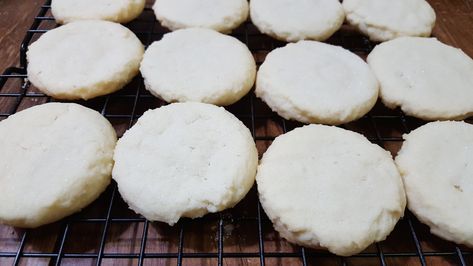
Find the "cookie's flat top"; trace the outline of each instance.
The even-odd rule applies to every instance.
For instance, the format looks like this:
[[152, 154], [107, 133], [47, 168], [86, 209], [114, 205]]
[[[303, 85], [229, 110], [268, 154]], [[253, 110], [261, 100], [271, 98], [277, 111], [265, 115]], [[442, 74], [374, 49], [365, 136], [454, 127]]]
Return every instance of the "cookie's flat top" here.
[[390, 107], [399, 107], [409, 115], [428, 120], [463, 119], [473, 114], [473, 60], [460, 50], [442, 43], [433, 38], [403, 37], [383, 43], [375, 47], [368, 57], [368, 62], [380, 82], [380, 95], [384, 103]]
[[473, 227], [471, 223], [473, 213], [473, 125], [462, 122], [445, 121], [429, 123], [404, 136], [405, 141], [397, 157], [396, 162], [403, 177], [408, 199], [408, 208], [423, 222], [430, 226], [431, 232], [448, 240], [473, 247]]
[[28, 62], [28, 78], [34, 85], [47, 94], [60, 99], [88, 99], [118, 90], [129, 81], [139, 70], [139, 66], [144, 50], [143, 46], [138, 38], [129, 29], [119, 24], [106, 21], [90, 20], [73, 22], [46, 32], [39, 39], [29, 46], [27, 54]]
[[248, 4], [247, 0], [160, 0], [156, 0], [153, 8], [156, 16], [162, 25], [172, 30], [195, 27], [209, 28], [220, 32], [227, 33], [236, 28], [248, 18]]
[[97, 112], [77, 104], [49, 103], [29, 108], [15, 114], [0, 122], [0, 203], [0, 221], [12, 225], [22, 227], [35, 227], [58, 220], [81, 209], [97, 198], [110, 182], [110, 176], [113, 164], [112, 156], [116, 141], [116, 134], [109, 122]]
[[334, 127], [318, 125], [309, 125], [289, 132], [276, 138], [264, 155], [259, 165], [256, 179], [261, 203], [265, 211], [280, 234], [291, 242], [310, 247], [322, 247], [338, 255], [349, 256], [360, 252], [374, 242], [384, 240], [392, 230], [403, 213], [405, 205], [405, 196], [400, 176], [390, 154], [378, 146], [370, 142], [360, 134]]
[[370, 68], [360, 57], [341, 47], [329, 45], [324, 43], [312, 41], [301, 41], [272, 51], [268, 55], [258, 71], [256, 86], [256, 95], [264, 100], [272, 109], [286, 119], [293, 119], [301, 122], [310, 123], [340, 124], [355, 120], [366, 114], [375, 105], [378, 95], [378, 83]]
[[261, 32], [269, 35], [280, 40], [293, 42], [305, 39], [319, 40], [320, 41], [327, 39], [341, 27], [345, 17], [342, 6], [338, 0], [301, 0], [297, 1], [287, 0], [250, 0], [250, 10], [251, 20]]
[[127, 23], [140, 15], [144, 8], [146, 1], [144, 0], [71, 0], [52, 0], [51, 7], [51, 11], [57, 22], [63, 24], [78, 20], [91, 20], [89, 19], [106, 20], [121, 23]]
[[178, 221], [180, 217], [199, 217], [209, 212], [216, 212], [233, 206], [243, 198], [254, 183], [258, 157], [255, 144], [248, 129], [235, 117], [224, 109], [210, 104], [194, 103], [175, 103], [153, 110], [147, 111], [138, 121], [118, 142], [114, 157], [115, 163], [113, 178], [117, 181], [119, 190], [122, 196], [132, 209], [141, 214], [151, 221], [161, 221], [172, 225]]
[[146, 51], [140, 69], [145, 80], [146, 88], [155, 95], [169, 102], [186, 102], [190, 101], [210, 103], [218, 105], [228, 105], [237, 101], [246, 94], [253, 86], [256, 74], [256, 65], [250, 50], [241, 42], [233, 37], [222, 34], [212, 30], [199, 28], [193, 28], [180, 30], [167, 34], [159, 41], [153, 43]]
[[434, 26], [436, 18], [435, 12], [426, 0], [398, 0], [394, 1], [390, 0], [344, 0], [343, 5], [347, 18], [348, 22], [356, 27], [374, 41], [385, 41], [404, 36], [420, 36], [429, 37]]

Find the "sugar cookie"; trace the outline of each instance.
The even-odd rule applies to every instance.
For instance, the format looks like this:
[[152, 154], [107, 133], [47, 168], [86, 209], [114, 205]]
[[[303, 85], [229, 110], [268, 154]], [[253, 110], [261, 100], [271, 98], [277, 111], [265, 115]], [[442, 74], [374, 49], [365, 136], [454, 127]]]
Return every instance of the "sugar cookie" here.
[[85, 207], [97, 198], [105, 189], [110, 182], [113, 163], [112, 157], [117, 138], [115, 131], [109, 122], [97, 112], [77, 104], [67, 103], [49, 103], [29, 108], [15, 114], [0, 122], [0, 203], [0, 222], [19, 227], [36, 227], [53, 222], [78, 211]]
[[138, 121], [118, 142], [114, 157], [115, 163], [113, 178], [117, 181], [120, 194], [133, 210], [152, 221], [161, 221], [173, 225], [182, 217], [195, 218], [232, 207], [242, 199], [253, 185], [258, 161], [258, 156], [255, 144], [249, 131], [238, 119], [221, 107], [200, 103], [175, 103], [145, 113]]
[[96, 20], [92, 21], [81, 21], [73, 22], [49, 31], [43, 35], [29, 47], [27, 54], [28, 64], [27, 70], [29, 81], [46, 94], [55, 98], [68, 100], [85, 99], [85, 100], [117, 91], [127, 84], [139, 71], [139, 65], [144, 52], [144, 48], [140, 41], [130, 30], [123, 26], [112, 22]]
[[254, 58], [248, 48], [234, 37], [228, 36], [209, 29], [193, 28], [180, 30], [167, 34], [159, 41], [153, 43], [146, 51], [140, 69], [145, 81], [146, 88], [154, 95], [163, 99], [168, 102], [188, 102], [188, 101], [209, 103], [219, 105], [228, 105], [235, 102], [248, 93], [254, 84], [256, 73], [256, 66]]
[[365, 34], [373, 41], [386, 41], [404, 36], [415, 36], [426, 37], [430, 36], [436, 20], [436, 16], [435, 12], [428, 2], [424, 0], [344, 0], [343, 5], [347, 18], [348, 23], [354, 26], [360, 31]]
[[250, 14], [252, 22], [262, 33], [267, 34], [277, 39], [290, 42], [294, 42], [305, 39], [309, 39], [321, 41], [326, 40], [342, 26], [345, 16], [342, 6], [338, 0], [305, 0], [301, 1], [283, 0], [250, 0]]
[[320, 125], [309, 125], [289, 132], [276, 138], [263, 156], [259, 166], [256, 179], [261, 203], [266, 213], [281, 236], [294, 243], [313, 248], [324, 248], [337, 255], [348, 256], [361, 252], [371, 244], [385, 239], [403, 214], [406, 202], [401, 178], [390, 154], [378, 146], [369, 142], [364, 136], [344, 129]]
[[380, 82], [380, 96], [384, 103], [391, 108], [400, 107], [406, 114], [426, 120], [437, 120], [462, 119], [473, 115], [473, 60], [460, 50], [442, 43], [433, 38], [404, 37], [383, 43], [375, 47], [368, 57], [368, 62]]
[[51, 7], [51, 11], [57, 23], [63, 24], [78, 20], [89, 20], [93, 19], [100, 20], [105, 20], [120, 23], [127, 23], [139, 16], [142, 12], [145, 6], [146, 0], [52, 0]]
[[473, 125], [462, 122], [445, 121], [429, 123], [404, 136], [405, 141], [396, 158], [396, 162], [403, 177], [408, 201], [408, 207], [417, 217], [420, 221], [428, 225], [432, 233], [445, 239], [473, 247], [473, 227], [471, 223], [471, 218], [473, 214]]
[[376, 103], [378, 96], [378, 82], [368, 65], [358, 56], [340, 47], [313, 41], [301, 41], [272, 51], [268, 54], [257, 75], [256, 90], [256, 95], [267, 103], [273, 111], [285, 118], [307, 123], [341, 124], [355, 120], [366, 114]]
[[153, 8], [156, 16], [162, 25], [172, 30], [195, 27], [208, 28], [224, 33], [228, 33], [235, 29], [247, 19], [248, 15], [248, 4], [247, 0], [204, 0], [156, 0]]

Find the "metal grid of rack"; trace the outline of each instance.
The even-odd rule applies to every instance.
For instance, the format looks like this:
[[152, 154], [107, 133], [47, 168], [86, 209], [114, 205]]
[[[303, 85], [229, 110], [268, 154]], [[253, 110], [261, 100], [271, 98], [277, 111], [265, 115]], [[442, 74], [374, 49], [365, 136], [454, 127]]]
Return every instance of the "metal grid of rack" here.
[[[428, 265], [432, 262], [439, 263], [445, 262], [451, 265], [465, 265], [473, 263], [473, 252], [436, 238], [408, 212], [387, 240], [372, 246], [362, 253], [349, 258], [337, 257], [326, 252], [307, 249], [291, 245], [278, 237], [257, 200], [256, 191], [254, 187], [245, 200], [233, 209], [194, 220], [184, 219], [172, 228], [162, 224], [150, 222], [128, 210], [117, 192], [114, 182], [97, 201], [83, 211], [52, 225], [33, 230], [21, 230], [0, 226], [0, 265], [72, 264], [76, 265], [292, 265]], [[0, 120], [24, 108], [54, 100], [35, 89], [26, 79], [26, 52], [28, 45], [46, 31], [57, 26], [50, 14], [50, 4], [48, 0], [40, 10], [20, 47], [20, 66], [8, 68], [0, 77]], [[145, 110], [167, 104], [150, 95], [145, 89], [141, 78], [137, 77], [125, 89], [110, 95], [79, 103], [99, 111], [110, 120], [120, 135], [131, 126]], [[402, 142], [402, 134], [422, 124], [419, 120], [406, 117], [398, 110], [389, 110], [379, 104], [367, 115], [358, 121], [341, 126], [362, 133], [374, 142], [395, 153]], [[261, 154], [276, 136], [301, 125], [279, 118], [251, 93], [236, 104], [227, 108], [250, 128]], [[265, 56], [271, 50], [285, 44], [260, 34], [249, 21], [231, 34], [248, 45], [260, 65]], [[167, 31], [156, 22], [151, 9], [147, 8], [137, 20], [125, 25], [135, 32], [145, 45], [161, 38]], [[362, 56], [366, 56], [373, 47], [372, 42], [345, 26], [327, 42], [342, 46]], [[128, 237], [121, 237], [124, 231]]]

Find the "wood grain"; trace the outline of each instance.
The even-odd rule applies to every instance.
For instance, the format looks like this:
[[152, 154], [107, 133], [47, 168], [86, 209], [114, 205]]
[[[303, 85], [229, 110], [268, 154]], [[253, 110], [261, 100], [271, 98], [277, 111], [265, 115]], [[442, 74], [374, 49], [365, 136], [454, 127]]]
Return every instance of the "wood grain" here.
[[0, 71], [1, 71], [10, 66], [19, 66], [19, 50], [20, 44], [24, 37], [27, 30], [33, 22], [34, 17], [38, 11], [40, 6], [45, 1], [39, 0], [0, 0], [0, 53], [1, 57], [0, 64]]
[[[217, 214], [193, 221], [184, 221], [173, 227], [158, 223], [151, 223], [147, 233], [148, 241], [145, 249], [145, 253], [176, 253], [178, 249], [180, 229], [183, 228], [184, 236], [183, 251], [187, 253], [202, 252], [217, 253], [217, 243], [218, 221], [220, 216]], [[0, 70], [17, 65], [19, 60], [19, 45], [42, 3], [42, 0], [0, 0]], [[433, 35], [446, 43], [460, 48], [473, 57], [473, 0], [429, 0], [437, 14], [437, 22]], [[257, 217], [257, 198], [254, 188], [245, 199], [232, 210], [224, 212], [223, 237], [224, 253], [240, 252], [259, 253], [258, 227], [255, 220], [238, 221], [238, 217]], [[139, 253], [144, 222], [113, 222], [109, 226], [104, 249], [104, 253]], [[100, 240], [104, 224], [77, 222], [69, 225], [63, 252], [70, 254], [77, 253], [98, 253], [100, 249]], [[395, 230], [382, 245], [383, 253], [398, 253], [411, 252], [412, 256], [386, 258], [387, 265], [421, 265], [410, 232], [408, 223], [405, 218], [397, 225]], [[66, 220], [54, 224], [28, 231], [24, 252], [57, 253]], [[419, 238], [423, 252], [455, 251], [455, 246], [430, 234], [427, 227], [413, 219], [413, 223]], [[266, 253], [300, 252], [299, 247], [290, 244], [279, 237], [266, 219], [263, 223], [263, 240]], [[17, 252], [24, 230], [0, 225], [0, 252]], [[326, 257], [309, 258], [308, 265], [380, 265], [379, 258], [348, 258], [344, 260], [331, 256]], [[278, 117], [272, 119], [256, 119], [254, 129], [257, 137], [277, 136], [283, 132], [284, 126]], [[73, 218], [105, 218], [111, 193], [111, 188], [95, 202]], [[400, 121], [379, 120], [374, 123], [380, 127], [379, 132], [383, 138], [400, 138], [404, 130]], [[134, 99], [111, 97], [105, 113], [117, 115], [131, 112]], [[262, 62], [268, 50], [274, 43], [270, 38], [256, 35], [250, 37], [248, 41], [251, 45], [261, 47], [253, 53], [258, 62]], [[362, 133], [368, 137], [375, 138], [377, 134], [370, 120], [365, 118], [345, 125], [346, 128]], [[129, 210], [118, 195], [112, 209], [112, 218], [137, 218], [138, 216]], [[427, 266], [459, 265], [457, 256], [426, 256]], [[259, 257], [237, 258], [226, 257], [223, 261], [224, 265], [260, 265]], [[159, 107], [163, 103], [152, 97], [139, 99], [136, 112], [141, 115], [146, 109]], [[301, 258], [273, 258], [267, 257], [265, 261], [267, 265], [301, 265]], [[235, 113], [249, 113], [251, 97], [246, 97], [228, 109]], [[61, 262], [65, 265], [95, 265], [95, 258], [64, 258]], [[22, 258], [19, 265], [46, 265], [54, 262], [53, 258]], [[217, 259], [184, 258], [183, 265], [217, 265]], [[19, 110], [48, 101], [47, 97], [22, 98]], [[19, 92], [24, 81], [17, 79], [13, 79], [8, 81], [1, 92]], [[137, 259], [105, 259], [101, 262], [105, 265], [137, 265]], [[128, 126], [129, 120], [122, 118], [109, 118], [120, 136]], [[150, 258], [145, 260], [145, 265], [176, 265], [176, 258], [166, 259]], [[254, 105], [256, 114], [260, 116], [270, 116], [271, 112], [266, 105], [256, 99]], [[382, 141], [381, 145], [395, 154], [401, 145], [400, 141]], [[143, 81], [138, 78], [120, 93], [125, 94], [133, 94]], [[371, 113], [375, 115], [398, 115], [395, 111], [388, 110], [379, 104]], [[106, 100], [102, 97], [81, 104], [99, 110]], [[0, 113], [9, 111], [14, 104], [14, 97], [13, 101], [0, 99]], [[255, 142], [261, 155], [270, 144], [270, 140], [261, 139]], [[0, 258], [0, 265], [11, 265], [13, 258]], [[409, 125], [416, 127], [424, 122], [408, 118]], [[150, 11], [140, 17], [146, 22], [153, 19]], [[296, 123], [286, 123], [287, 130], [300, 125]], [[473, 256], [465, 256], [468, 264], [473, 265]], [[247, 118], [242, 118], [243, 122], [251, 128], [251, 121]], [[377, 247], [373, 245], [365, 252], [377, 252]], [[28, 92], [36, 91], [35, 87], [29, 86]], [[44, 28], [50, 28], [55, 25], [47, 24]], [[145, 43], [146, 36], [139, 36]], [[160, 38], [158, 34], [151, 39]], [[362, 52], [358, 52], [362, 56], [367, 56]], [[162, 32], [162, 28], [154, 32]]]

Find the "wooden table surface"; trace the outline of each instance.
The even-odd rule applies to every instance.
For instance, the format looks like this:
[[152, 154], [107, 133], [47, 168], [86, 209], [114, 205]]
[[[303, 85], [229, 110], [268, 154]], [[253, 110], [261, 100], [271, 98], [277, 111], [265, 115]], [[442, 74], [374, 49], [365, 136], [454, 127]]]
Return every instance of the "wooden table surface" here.
[[[19, 66], [19, 45], [43, 2], [42, 0], [0, 0], [0, 72], [10, 66]], [[437, 12], [437, 22], [433, 35], [445, 43], [458, 47], [473, 58], [473, 0], [428, 0]], [[141, 233], [144, 223], [117, 223], [110, 226], [104, 251], [136, 253], [140, 250]], [[258, 252], [257, 228], [251, 223], [238, 224], [226, 223], [224, 233], [225, 252]], [[77, 253], [87, 252], [91, 253], [98, 252], [101, 232], [103, 228], [86, 224], [74, 224], [69, 229], [67, 243], [64, 252]], [[184, 252], [216, 252], [215, 237], [216, 224], [198, 220], [187, 225], [186, 231], [201, 232], [197, 234], [186, 234], [185, 239]], [[179, 227], [170, 227], [157, 223], [151, 223], [148, 232], [148, 242], [145, 252], [176, 252], [178, 244]], [[28, 242], [25, 246], [24, 252], [56, 252], [57, 244], [63, 228], [60, 222], [28, 232]], [[403, 252], [416, 252], [416, 247], [405, 239], [410, 239], [408, 223], [404, 221], [399, 224], [391, 236], [383, 244], [383, 251], [388, 253]], [[450, 251], [456, 249], [452, 244], [431, 235], [426, 227], [417, 223], [415, 225], [423, 252]], [[17, 252], [24, 230], [0, 225], [0, 252]], [[265, 252], [298, 252], [298, 247], [289, 244], [278, 237], [269, 224], [264, 224]], [[374, 265], [379, 265], [379, 260], [375, 258], [350, 258], [343, 261], [334, 257], [326, 257], [307, 261], [311, 265]], [[418, 256], [388, 257], [385, 262], [389, 265], [421, 265]], [[282, 129], [277, 124], [270, 121], [265, 121], [255, 129], [257, 134], [272, 135], [280, 134]], [[458, 260], [451, 256], [426, 256], [426, 265], [458, 265]], [[78, 216], [96, 215], [100, 216], [107, 207], [107, 200], [99, 200]], [[259, 258], [224, 258], [224, 265], [259, 265]], [[255, 211], [254, 205], [250, 208], [248, 204], [255, 201], [255, 193], [250, 193], [249, 197], [232, 212], [243, 212], [247, 215]], [[266, 258], [267, 265], [300, 265], [300, 258], [279, 259], [275, 258]], [[46, 265], [55, 261], [47, 258], [29, 258], [20, 260], [21, 265]], [[198, 259], [186, 258], [182, 265], [216, 265], [217, 259]], [[118, 260], [104, 259], [103, 265], [137, 265], [137, 259], [124, 259]], [[63, 264], [74, 265], [95, 265], [95, 259], [63, 259]], [[145, 259], [145, 265], [176, 265], [176, 259]], [[128, 211], [125, 204], [119, 199], [115, 207], [117, 213], [135, 215]], [[401, 143], [386, 141], [383, 146], [395, 154]], [[389, 132], [383, 134], [400, 136], [403, 130], [396, 130], [395, 126], [389, 125]], [[260, 154], [266, 149], [270, 141], [261, 140], [257, 142]], [[117, 120], [112, 122], [120, 135], [126, 127]], [[361, 132], [365, 126], [356, 123], [346, 127]], [[0, 265], [10, 265], [15, 258], [0, 258]], [[466, 263], [473, 266], [473, 255], [465, 256]], [[259, 54], [254, 54], [258, 62], [263, 61]], [[376, 252], [376, 246], [371, 246], [368, 251]], [[0, 114], [5, 104], [0, 100]], [[110, 197], [109, 190], [102, 198]], [[160, 105], [156, 101], [149, 106]]]

